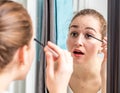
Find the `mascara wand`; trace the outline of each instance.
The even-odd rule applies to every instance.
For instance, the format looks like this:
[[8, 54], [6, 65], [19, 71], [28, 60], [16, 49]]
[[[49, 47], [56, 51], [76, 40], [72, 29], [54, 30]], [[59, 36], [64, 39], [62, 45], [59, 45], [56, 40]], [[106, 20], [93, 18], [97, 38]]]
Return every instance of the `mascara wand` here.
[[[58, 54], [51, 49], [52, 48], [47, 47], [49, 51], [53, 54], [54, 57], [58, 57]], [[34, 39], [35, 41], [44, 48], [45, 46], [45, 45], [35, 38]]]
[[43, 47], [44, 47], [46, 46], [35, 38], [34, 39], [35, 41]]
[[103, 42], [103, 41], [91, 35], [88, 35], [91, 37], [101, 42]]

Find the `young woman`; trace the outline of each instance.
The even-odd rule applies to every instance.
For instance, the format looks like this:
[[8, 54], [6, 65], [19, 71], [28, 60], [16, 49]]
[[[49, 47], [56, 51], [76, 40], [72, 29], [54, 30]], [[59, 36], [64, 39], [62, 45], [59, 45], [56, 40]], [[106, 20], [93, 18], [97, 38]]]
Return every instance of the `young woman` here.
[[[104, 18], [100, 13], [95, 10], [91, 9], [83, 9], [74, 16], [71, 22], [69, 27], [69, 31], [67, 41], [67, 46], [70, 53], [71, 51], [71, 54], [73, 58], [73, 65], [74, 63], [73, 69], [73, 73], [70, 80], [69, 84], [68, 93], [97, 93], [101, 90], [102, 93], [106, 93], [106, 70], [107, 52], [107, 43], [106, 32], [107, 28], [105, 19]], [[103, 58], [100, 57], [101, 52], [102, 53], [104, 54]]]
[[[4, 92], [12, 81], [15, 80], [20, 80], [25, 79], [26, 76], [31, 66], [33, 60], [34, 54], [33, 44], [34, 32], [32, 28], [32, 24], [31, 19], [28, 13], [24, 7], [20, 4], [17, 3], [13, 1], [7, 0], [1, 0], [0, 3], [0, 93], [4, 93]], [[51, 93], [66, 93], [67, 87], [70, 77], [72, 73], [72, 58], [70, 55], [70, 53], [64, 51], [55, 45], [53, 43], [49, 42], [45, 49], [45, 51], [47, 59], [51, 59], [54, 58], [56, 65], [57, 63], [57, 67], [55, 70], [54, 67], [53, 62], [52, 62], [49, 60], [47, 62], [46, 75], [47, 85], [50, 92]], [[56, 57], [54, 57], [50, 51], [46, 49], [51, 48], [54, 46], [55, 47], [54, 51], [56, 52], [58, 56]], [[49, 76], [52, 75], [51, 77]], [[62, 81], [57, 81], [60, 80]]]

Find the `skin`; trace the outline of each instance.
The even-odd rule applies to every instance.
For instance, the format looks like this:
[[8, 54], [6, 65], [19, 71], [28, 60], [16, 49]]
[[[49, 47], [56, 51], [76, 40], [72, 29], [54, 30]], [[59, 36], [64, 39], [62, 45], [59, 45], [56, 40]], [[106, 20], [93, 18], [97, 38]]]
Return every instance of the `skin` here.
[[[14, 56], [12, 61], [6, 66], [0, 74], [0, 83], [3, 85], [0, 85], [0, 93], [6, 90], [10, 83], [15, 80], [21, 80], [25, 79], [26, 76], [32, 64], [33, 59], [34, 55], [34, 51], [32, 43], [33, 42], [33, 38], [30, 42], [30, 45], [29, 46], [25, 45], [24, 46], [19, 48], [16, 52]], [[7, 83], [4, 83], [5, 82]]]
[[[0, 52], [2, 48], [2, 51], [0, 57], [1, 64], [0, 65], [0, 93], [4, 93], [4, 92], [12, 81], [17, 80], [21, 80], [25, 79], [27, 74], [29, 71], [33, 61], [34, 53], [34, 49], [35, 47], [33, 45], [34, 31], [32, 31], [32, 25], [31, 20], [26, 10], [20, 5], [14, 2], [10, 1], [6, 1], [2, 0], [1, 2], [0, 0], [0, 11], [1, 15], [0, 16], [1, 22], [0, 27], [1, 25], [0, 34], [0, 44]], [[61, 49], [54, 44], [50, 42], [49, 41], [45, 48], [45, 52], [47, 60], [46, 71], [46, 80], [47, 86], [49, 90], [49, 93], [66, 93], [68, 83], [72, 73], [73, 69], [73, 58], [72, 58], [70, 53]], [[54, 56], [51, 52], [50, 49], [54, 51], [59, 56]], [[4, 43], [1, 42], [5, 41], [4, 42]], [[12, 50], [13, 48], [13, 52]]]
[[[57, 46], [54, 44], [50, 42], [48, 42], [48, 43], [45, 48], [46, 49], [44, 49], [47, 61], [46, 74], [46, 82], [48, 89], [50, 93], [67, 93], [67, 88], [71, 75], [73, 71], [73, 59], [70, 53], [67, 51], [61, 49]], [[57, 57], [53, 55], [53, 53], [49, 51], [49, 48], [53, 50], [58, 55]]]
[[[70, 26], [70, 29], [68, 34], [67, 43], [68, 51], [71, 52], [73, 59], [74, 68], [73, 69], [73, 73], [71, 78], [69, 84], [74, 93], [97, 93], [101, 87], [102, 84], [102, 93], [106, 93], [106, 84], [104, 83], [106, 79], [106, 75], [105, 71], [106, 67], [106, 47], [107, 43], [106, 42], [107, 40], [105, 39], [101, 42], [91, 37], [88, 37], [88, 33], [89, 34], [93, 36], [99, 38], [97, 39], [101, 39], [100, 28], [100, 24], [97, 18], [94, 17], [89, 15], [85, 15], [87, 16], [79, 16], [75, 18], [72, 22]], [[100, 53], [104, 52], [104, 58], [102, 59], [97, 55]], [[79, 52], [81, 51], [83, 53], [73, 53], [75, 52]], [[103, 87], [104, 85], [104, 89]]]
[[[73, 71], [73, 59], [70, 53], [61, 49], [57, 46], [51, 42], [48, 42], [48, 44], [44, 49], [46, 56], [47, 61], [46, 72], [46, 82], [48, 89], [50, 93], [66, 93], [68, 83], [69, 83], [70, 78]], [[29, 47], [27, 46], [26, 45], [18, 49], [15, 54], [13, 59], [4, 70], [3, 73], [0, 73], [0, 83], [3, 85], [0, 85], [0, 93], [1, 93], [6, 90], [10, 83], [15, 80], [21, 80], [25, 79], [26, 76], [29, 71], [33, 61], [34, 53], [34, 48], [32, 42], [33, 42], [33, 38], [30, 42], [30, 46]], [[50, 48], [55, 51], [58, 56], [56, 57], [49, 51]], [[49, 46], [49, 49], [48, 48]], [[10, 76], [12, 77], [9, 77]], [[4, 83], [5, 82], [7, 83]]]

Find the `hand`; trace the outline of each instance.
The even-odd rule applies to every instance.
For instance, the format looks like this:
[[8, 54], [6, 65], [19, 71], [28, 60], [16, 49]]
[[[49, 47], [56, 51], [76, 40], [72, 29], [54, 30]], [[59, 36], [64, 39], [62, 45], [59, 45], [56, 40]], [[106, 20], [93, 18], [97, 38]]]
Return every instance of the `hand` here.
[[[48, 44], [44, 49], [46, 56], [47, 63], [46, 72], [46, 82], [48, 89], [50, 93], [65, 93], [67, 92], [67, 88], [71, 75], [73, 71], [73, 60], [70, 53], [66, 51], [61, 49], [57, 46], [54, 44], [50, 42], [48, 42]], [[52, 54], [53, 53], [49, 51], [49, 47], [51, 49], [59, 55], [57, 57]]]
[[106, 87], [107, 79], [106, 81], [107, 77], [107, 38], [104, 38], [102, 47], [103, 47], [102, 53], [103, 51], [104, 55], [104, 56], [101, 67], [101, 74], [102, 88], [102, 93], [106, 93]]

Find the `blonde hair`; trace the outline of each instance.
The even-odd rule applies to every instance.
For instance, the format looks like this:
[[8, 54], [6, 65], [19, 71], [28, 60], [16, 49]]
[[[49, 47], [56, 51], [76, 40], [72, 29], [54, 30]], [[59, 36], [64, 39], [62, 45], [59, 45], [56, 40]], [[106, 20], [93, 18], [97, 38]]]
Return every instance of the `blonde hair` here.
[[32, 25], [30, 17], [28, 13], [24, 7], [22, 5], [12, 1], [8, 0], [2, 0], [4, 1], [0, 1], [0, 70], [2, 70], [5, 66], [11, 62], [15, 53], [17, 49], [25, 45], [29, 45], [29, 43], [32, 37], [33, 33], [32, 29]]

